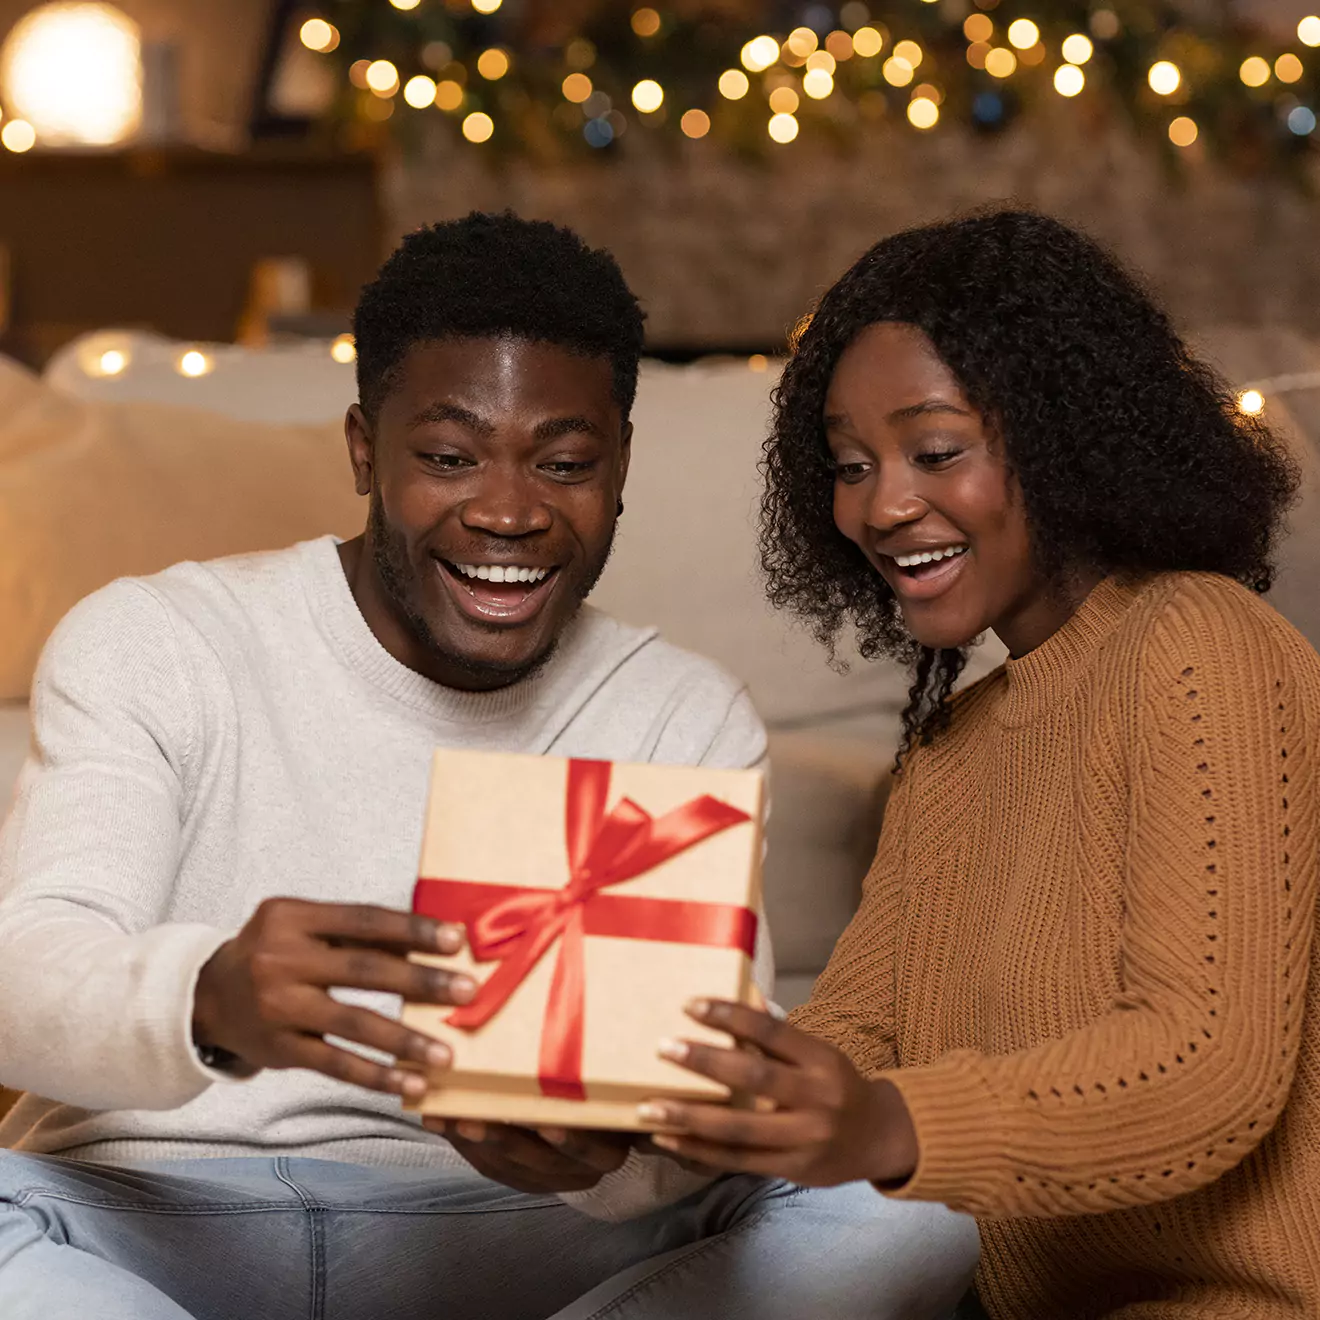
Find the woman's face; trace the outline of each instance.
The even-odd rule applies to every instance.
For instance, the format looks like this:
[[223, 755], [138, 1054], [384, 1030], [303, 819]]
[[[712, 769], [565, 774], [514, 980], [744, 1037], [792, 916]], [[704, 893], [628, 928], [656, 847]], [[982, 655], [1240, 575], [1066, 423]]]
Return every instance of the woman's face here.
[[1065, 621], [1072, 609], [1049, 591], [1034, 568], [1021, 492], [1006, 465], [1004, 450], [922, 330], [904, 323], [879, 323], [861, 332], [840, 358], [829, 387], [825, 410], [828, 443], [835, 463], [834, 518], [839, 530], [859, 547], [896, 594], [909, 632], [923, 645], [934, 648], [960, 647], [992, 628], [1015, 656], [1038, 645]]

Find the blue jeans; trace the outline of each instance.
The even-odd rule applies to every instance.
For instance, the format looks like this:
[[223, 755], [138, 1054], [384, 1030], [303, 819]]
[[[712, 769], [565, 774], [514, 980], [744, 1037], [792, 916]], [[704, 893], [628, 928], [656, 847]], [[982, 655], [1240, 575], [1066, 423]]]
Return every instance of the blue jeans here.
[[543, 1320], [706, 1320], [948, 1320], [970, 1282], [978, 1247], [975, 1225], [940, 1206], [890, 1203], [865, 1184], [814, 1192], [743, 1176], [723, 1178], [681, 1203], [619, 1225], [592, 1220], [554, 1198], [520, 1194], [464, 1170], [373, 1168], [310, 1159], [216, 1159], [106, 1166], [0, 1150], [0, 1317], [9, 1320]]

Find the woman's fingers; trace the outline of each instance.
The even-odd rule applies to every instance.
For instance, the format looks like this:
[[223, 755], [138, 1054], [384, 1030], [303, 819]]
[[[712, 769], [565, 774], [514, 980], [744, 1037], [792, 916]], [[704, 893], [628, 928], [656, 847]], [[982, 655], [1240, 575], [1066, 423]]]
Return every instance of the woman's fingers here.
[[753, 1147], [731, 1146], [695, 1137], [663, 1134], [652, 1138], [656, 1145], [684, 1163], [718, 1171], [748, 1173], [771, 1177], [792, 1177], [788, 1165], [792, 1158], [792, 1153], [781, 1148], [769, 1149]]
[[816, 1112], [790, 1111], [763, 1113], [714, 1105], [689, 1104], [671, 1101], [650, 1101], [639, 1107], [639, 1115], [644, 1121], [663, 1125], [668, 1131], [653, 1135], [652, 1140], [664, 1147], [661, 1137], [691, 1137], [722, 1146], [783, 1151], [816, 1144], [828, 1137], [828, 1122], [824, 1114]]
[[787, 1063], [803, 1066], [821, 1057], [823, 1043], [766, 1012], [733, 1001], [697, 999], [688, 1004], [686, 1010], [693, 1019], [705, 1025], [727, 1032], [740, 1042], [753, 1045], [772, 1057]]

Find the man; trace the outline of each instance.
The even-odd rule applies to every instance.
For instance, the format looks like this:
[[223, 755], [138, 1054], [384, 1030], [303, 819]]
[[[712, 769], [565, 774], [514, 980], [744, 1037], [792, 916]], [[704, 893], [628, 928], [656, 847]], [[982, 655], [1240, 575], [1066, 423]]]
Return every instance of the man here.
[[[868, 1188], [814, 1194], [746, 1177], [710, 1181], [612, 1134], [541, 1133], [465, 1122], [430, 1132], [398, 1108], [418, 1082], [395, 1058], [444, 1068], [445, 1049], [399, 1025], [398, 998], [461, 1004], [473, 986], [407, 962], [408, 951], [455, 950], [462, 934], [408, 914], [430, 752], [436, 744], [558, 755], [745, 767], [762, 763], [765, 735], [743, 689], [712, 665], [582, 606], [608, 559], [628, 464], [643, 316], [611, 258], [548, 224], [479, 215], [412, 234], [364, 292], [355, 319], [360, 400], [345, 422], [356, 487], [371, 500], [365, 534], [117, 582], [77, 606], [50, 641], [33, 690], [34, 748], [0, 852], [0, 1079], [26, 1092], [0, 1131], [0, 1316], [10, 1320], [182, 1320], [191, 1317], [372, 1317], [801, 1316], [816, 1297], [845, 1315], [933, 1315], [966, 1284], [975, 1230], [939, 1209], [892, 1208]], [[757, 979], [769, 989], [769, 953], [761, 952]]]

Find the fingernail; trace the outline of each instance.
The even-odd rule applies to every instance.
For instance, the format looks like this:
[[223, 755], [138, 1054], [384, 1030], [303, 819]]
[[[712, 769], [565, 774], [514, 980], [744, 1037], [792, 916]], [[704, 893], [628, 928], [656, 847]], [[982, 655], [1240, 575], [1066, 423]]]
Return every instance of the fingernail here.
[[465, 1140], [476, 1142], [484, 1141], [486, 1133], [486, 1125], [482, 1122], [465, 1120], [457, 1123], [457, 1134]]
[[677, 1152], [679, 1148], [679, 1139], [673, 1136], [662, 1134], [656, 1134], [651, 1137], [653, 1144], [664, 1149]]
[[689, 1015], [698, 1020], [702, 1020], [710, 1013], [712, 1005], [710, 1000], [705, 998], [694, 998], [686, 1003], [685, 1010]]
[[448, 989], [451, 997], [458, 1002], [463, 1003], [469, 1002], [475, 995], [477, 988], [476, 983], [470, 978], [466, 976], [455, 976], [448, 981]]
[[549, 1143], [557, 1146], [567, 1143], [569, 1135], [567, 1129], [553, 1128], [543, 1128], [538, 1130], [541, 1137]]
[[436, 929], [435, 939], [436, 946], [439, 951], [446, 954], [452, 954], [457, 952], [462, 948], [464, 940], [464, 930], [462, 926], [448, 925], [441, 925]]
[[402, 1081], [402, 1090], [404, 1095], [410, 1098], [421, 1098], [427, 1093], [428, 1087], [426, 1079], [416, 1074], [407, 1074]]
[[425, 1059], [428, 1065], [437, 1068], [444, 1068], [449, 1066], [452, 1058], [452, 1053], [448, 1046], [439, 1042], [434, 1042], [427, 1045], [425, 1052]]
[[657, 1050], [660, 1057], [677, 1062], [681, 1062], [687, 1059], [690, 1047], [685, 1042], [674, 1039], [664, 1039]]
[[666, 1105], [654, 1102], [644, 1102], [638, 1106], [637, 1113], [639, 1120], [649, 1123], [667, 1124], [671, 1122], [671, 1111]]

